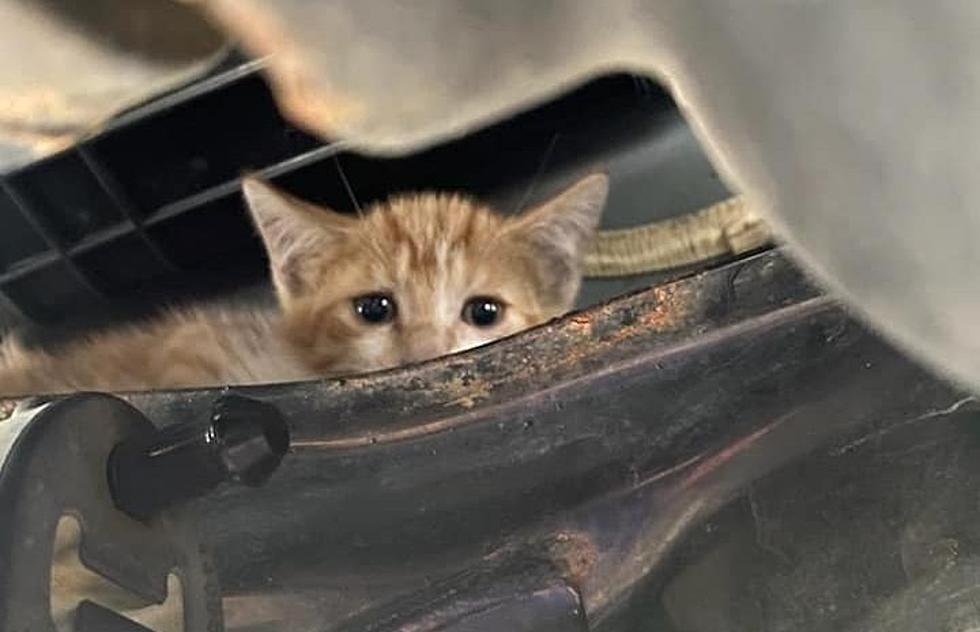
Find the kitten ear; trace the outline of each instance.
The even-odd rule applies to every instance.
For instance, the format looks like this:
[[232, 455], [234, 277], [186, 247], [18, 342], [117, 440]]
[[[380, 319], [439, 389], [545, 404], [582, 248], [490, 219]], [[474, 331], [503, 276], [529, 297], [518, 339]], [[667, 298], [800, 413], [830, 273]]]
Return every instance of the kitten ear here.
[[294, 197], [253, 176], [245, 176], [242, 180], [242, 188], [247, 205], [267, 251], [274, 285], [281, 301], [287, 301], [309, 291], [314, 282], [311, 262], [317, 260], [343, 240], [356, 220], [327, 209], [310, 204]]
[[535, 266], [542, 302], [562, 312], [572, 308], [581, 282], [581, 265], [587, 249], [591, 244], [603, 210], [609, 189], [609, 179], [606, 173], [593, 173], [582, 178], [552, 198], [522, 214], [517, 220], [516, 228], [534, 250], [531, 254], [535, 261]]

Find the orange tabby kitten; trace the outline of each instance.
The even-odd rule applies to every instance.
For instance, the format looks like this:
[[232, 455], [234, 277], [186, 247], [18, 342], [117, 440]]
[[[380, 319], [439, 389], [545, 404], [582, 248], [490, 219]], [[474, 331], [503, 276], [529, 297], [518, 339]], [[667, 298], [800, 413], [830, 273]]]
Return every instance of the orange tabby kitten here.
[[80, 390], [137, 390], [212, 385], [279, 382], [387, 368], [473, 347], [543, 322], [570, 310], [580, 284], [580, 262], [595, 230], [608, 191], [607, 176], [594, 173], [548, 201], [515, 217], [503, 216], [464, 196], [426, 193], [400, 196], [367, 210], [361, 218], [344, 215], [300, 201], [259, 180], [247, 177], [243, 183], [245, 197], [269, 256], [279, 309], [196, 308], [177, 312], [152, 323], [101, 334], [68, 345], [54, 353], [25, 351], [8, 340], [0, 356], [0, 394], [12, 395]]

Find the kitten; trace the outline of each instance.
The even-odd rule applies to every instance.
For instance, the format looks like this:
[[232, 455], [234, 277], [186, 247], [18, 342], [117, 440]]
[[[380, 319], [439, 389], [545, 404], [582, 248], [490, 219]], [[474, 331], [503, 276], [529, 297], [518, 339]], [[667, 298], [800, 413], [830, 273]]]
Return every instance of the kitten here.
[[551, 319], [571, 309], [580, 284], [581, 261], [595, 231], [607, 195], [608, 178], [593, 173], [547, 201], [519, 215], [506, 217], [464, 196], [426, 193], [399, 196], [369, 209], [360, 217], [343, 215], [294, 198], [251, 176], [243, 181], [245, 199], [268, 254], [279, 309], [196, 308], [175, 312], [154, 322], [100, 334], [70, 344], [53, 353], [24, 350], [8, 340], [0, 354], [0, 394], [15, 395], [92, 389], [114, 391], [290, 381], [383, 369], [474, 347]]

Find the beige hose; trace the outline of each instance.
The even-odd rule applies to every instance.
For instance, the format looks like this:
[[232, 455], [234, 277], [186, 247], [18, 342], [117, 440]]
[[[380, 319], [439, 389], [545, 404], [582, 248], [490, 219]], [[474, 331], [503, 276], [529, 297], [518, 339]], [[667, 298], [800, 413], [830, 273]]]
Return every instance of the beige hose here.
[[772, 235], [766, 223], [749, 209], [743, 198], [734, 197], [686, 215], [632, 228], [600, 231], [584, 264], [586, 277], [614, 277], [635, 275], [691, 265], [725, 255], [740, 254], [766, 245], [771, 242]]

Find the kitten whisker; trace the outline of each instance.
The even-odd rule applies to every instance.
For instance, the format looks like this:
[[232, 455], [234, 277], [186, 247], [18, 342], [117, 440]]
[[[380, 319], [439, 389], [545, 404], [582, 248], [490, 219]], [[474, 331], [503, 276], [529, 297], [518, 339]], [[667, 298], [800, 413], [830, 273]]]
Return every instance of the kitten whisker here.
[[544, 152], [537, 168], [529, 183], [529, 184], [523, 195], [514, 209], [514, 214], [519, 214], [525, 208], [532, 196], [538, 182], [542, 176], [550, 160], [555, 148], [561, 132], [555, 132], [552, 137]]
[[[311, 213], [314, 206], [253, 177], [243, 183], [245, 199], [266, 252], [277, 303], [253, 306], [231, 304], [182, 308], [140, 325], [112, 330], [64, 344], [55, 352], [26, 350], [0, 339], [0, 397], [83, 390], [120, 391], [296, 381], [392, 367], [478, 346], [557, 317], [572, 308], [581, 280], [581, 263], [606, 199], [608, 178], [594, 173], [535, 206], [529, 221], [515, 221], [469, 197], [428, 192], [393, 196], [360, 219], [322, 207]], [[351, 196], [355, 199], [340, 164], [336, 163]]]
[[358, 216], [363, 218], [363, 212], [360, 204], [357, 199], [353, 189], [342, 167], [338, 154], [334, 154], [332, 158], [340, 178], [349, 198], [353, 205]]

